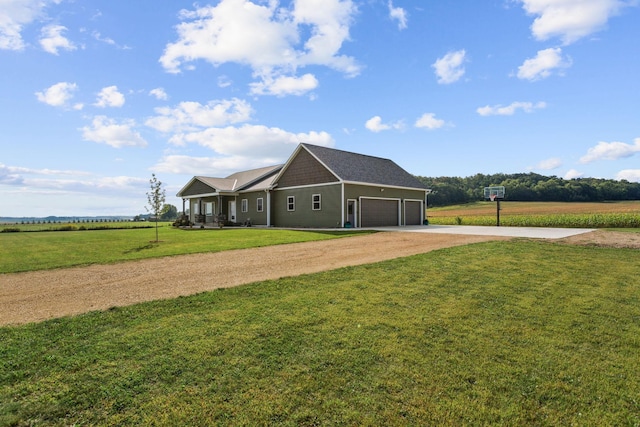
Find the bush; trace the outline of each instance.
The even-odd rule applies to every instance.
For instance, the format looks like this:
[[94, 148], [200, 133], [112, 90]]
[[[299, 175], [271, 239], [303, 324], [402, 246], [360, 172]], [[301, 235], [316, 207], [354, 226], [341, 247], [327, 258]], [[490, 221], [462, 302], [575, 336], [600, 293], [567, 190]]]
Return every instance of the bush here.
[[55, 231], [76, 231], [79, 229], [75, 226], [71, 225], [65, 225], [52, 229]]
[[15, 232], [19, 232], [21, 231], [20, 228], [16, 227], [9, 227], [1, 230], [0, 232], [4, 233]]

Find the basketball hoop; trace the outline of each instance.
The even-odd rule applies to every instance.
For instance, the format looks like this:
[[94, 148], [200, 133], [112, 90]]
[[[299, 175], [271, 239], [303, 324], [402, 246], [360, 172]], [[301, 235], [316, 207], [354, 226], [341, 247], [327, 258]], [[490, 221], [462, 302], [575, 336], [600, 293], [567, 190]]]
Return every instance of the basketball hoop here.
[[496, 194], [492, 194], [488, 197], [490, 197], [490, 199], [492, 202], [495, 201], [497, 195]]

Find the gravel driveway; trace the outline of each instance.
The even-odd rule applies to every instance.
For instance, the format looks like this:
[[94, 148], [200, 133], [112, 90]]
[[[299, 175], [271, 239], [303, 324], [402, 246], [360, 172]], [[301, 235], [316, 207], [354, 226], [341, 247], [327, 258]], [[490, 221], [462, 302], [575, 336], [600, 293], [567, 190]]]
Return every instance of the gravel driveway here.
[[[502, 235], [495, 236], [498, 227], [483, 227], [474, 233], [475, 227], [446, 228], [429, 226], [415, 229], [422, 232], [387, 232], [323, 241], [301, 243], [222, 252], [168, 257], [103, 265], [0, 275], [0, 325], [21, 324], [153, 300], [172, 298], [259, 281], [310, 273], [413, 255], [438, 249], [484, 241], [509, 239], [513, 236], [519, 237], [554, 238], [559, 243], [640, 249], [640, 233], [576, 230], [565, 230], [561, 233], [544, 234], [544, 229], [534, 229], [535, 235], [530, 235], [511, 227], [500, 227]], [[408, 226], [393, 231], [410, 231]], [[458, 234], [442, 234], [447, 229]]]

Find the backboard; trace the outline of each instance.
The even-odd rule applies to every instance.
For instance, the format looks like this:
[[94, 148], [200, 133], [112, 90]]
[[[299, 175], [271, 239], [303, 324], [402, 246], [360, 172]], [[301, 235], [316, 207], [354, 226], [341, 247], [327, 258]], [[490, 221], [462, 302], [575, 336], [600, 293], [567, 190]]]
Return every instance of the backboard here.
[[503, 186], [494, 186], [492, 187], [485, 187], [484, 190], [484, 199], [487, 200], [504, 199], [505, 195], [505, 187]]

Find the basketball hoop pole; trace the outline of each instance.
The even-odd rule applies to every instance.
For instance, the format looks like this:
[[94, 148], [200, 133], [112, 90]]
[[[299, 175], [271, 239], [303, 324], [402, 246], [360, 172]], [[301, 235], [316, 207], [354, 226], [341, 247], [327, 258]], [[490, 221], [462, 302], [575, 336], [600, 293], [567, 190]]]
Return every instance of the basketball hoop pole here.
[[500, 198], [496, 197], [497, 205], [496, 203], [497, 209], [496, 215], [497, 219], [497, 225], [495, 226], [499, 227], [500, 225]]

